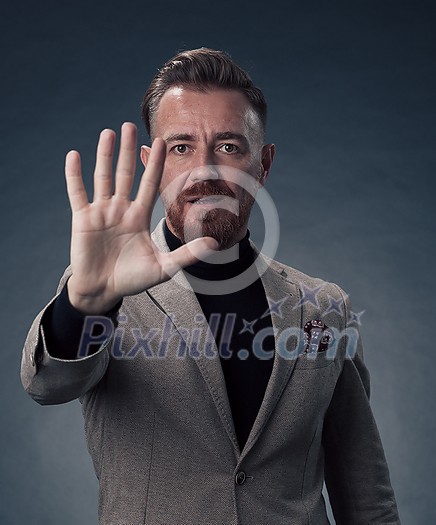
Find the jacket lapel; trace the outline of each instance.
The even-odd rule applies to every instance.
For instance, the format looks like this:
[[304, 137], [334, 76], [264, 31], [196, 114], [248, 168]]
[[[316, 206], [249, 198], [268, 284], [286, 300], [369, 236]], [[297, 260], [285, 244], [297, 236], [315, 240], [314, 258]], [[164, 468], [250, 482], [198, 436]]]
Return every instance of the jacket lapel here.
[[267, 298], [269, 304], [276, 344], [273, 367], [262, 403], [241, 456], [245, 456], [254, 444], [267, 423], [293, 371], [296, 361], [282, 356], [277, 347], [278, 339], [285, 329], [292, 327], [299, 329], [302, 323], [301, 314], [301, 308], [297, 307], [300, 298], [298, 288], [288, 280], [285, 270], [275, 261], [266, 260], [261, 254], [258, 259], [258, 265]]
[[[189, 355], [194, 355], [193, 359], [197, 364], [209, 390], [220, 417], [237, 455], [240, 453], [223, 373], [214, 336], [204, 316], [195, 294], [182, 272], [178, 272], [172, 279], [149, 289], [148, 293], [161, 310], [167, 315], [171, 315], [174, 326], [186, 343]], [[163, 219], [152, 235], [153, 240], [161, 251], [166, 252], [170, 251], [164, 239]], [[193, 334], [199, 334], [199, 339]]]

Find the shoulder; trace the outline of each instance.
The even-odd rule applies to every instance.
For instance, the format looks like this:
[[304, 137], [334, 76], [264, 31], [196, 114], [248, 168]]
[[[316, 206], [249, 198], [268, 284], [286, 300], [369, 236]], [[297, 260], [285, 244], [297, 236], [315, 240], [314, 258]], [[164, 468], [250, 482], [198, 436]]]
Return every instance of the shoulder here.
[[318, 277], [312, 276], [281, 262], [270, 258], [261, 253], [260, 256], [272, 272], [279, 275], [288, 282], [292, 284], [301, 291], [316, 291], [317, 296], [326, 296], [330, 295], [336, 299], [347, 300], [348, 296], [344, 290], [337, 284]]
[[326, 324], [332, 323], [344, 326], [347, 325], [351, 317], [351, 306], [348, 294], [337, 284], [318, 277], [311, 276], [301, 271], [279, 261], [267, 257], [263, 254], [259, 254], [259, 258], [265, 270], [262, 279], [267, 288], [273, 280], [277, 290], [278, 286], [283, 290], [287, 290], [294, 299], [294, 308], [301, 308], [303, 316], [312, 319], [318, 318], [326, 321]]

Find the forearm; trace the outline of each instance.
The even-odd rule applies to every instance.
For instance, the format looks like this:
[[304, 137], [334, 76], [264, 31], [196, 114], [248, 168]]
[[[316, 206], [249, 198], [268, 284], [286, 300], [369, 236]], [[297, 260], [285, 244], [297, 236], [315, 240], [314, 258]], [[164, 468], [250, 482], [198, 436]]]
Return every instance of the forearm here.
[[113, 331], [105, 337], [99, 337], [99, 344], [87, 345], [86, 352], [82, 351], [80, 346], [86, 317], [75, 311], [68, 302], [68, 297], [64, 288], [70, 273], [67, 269], [59, 287], [60, 293], [35, 319], [30, 329], [23, 349], [21, 371], [21, 378], [24, 388], [34, 400], [42, 404], [54, 404], [66, 402], [81, 396], [94, 387], [104, 375], [109, 361], [109, 348]]
[[[91, 355], [98, 351], [102, 344], [89, 344], [86, 349], [81, 348], [83, 341], [84, 333], [87, 329], [89, 318], [84, 314], [72, 306], [69, 297], [67, 284], [65, 284], [60, 293], [53, 303], [48, 307], [42, 319], [42, 327], [44, 331], [48, 352], [53, 357], [65, 360], [72, 360]], [[95, 318], [107, 317], [114, 327], [116, 324], [116, 316], [121, 303], [120, 301], [111, 311], [103, 313]], [[97, 338], [101, 335], [102, 331], [101, 325], [97, 323], [93, 330], [92, 337]]]

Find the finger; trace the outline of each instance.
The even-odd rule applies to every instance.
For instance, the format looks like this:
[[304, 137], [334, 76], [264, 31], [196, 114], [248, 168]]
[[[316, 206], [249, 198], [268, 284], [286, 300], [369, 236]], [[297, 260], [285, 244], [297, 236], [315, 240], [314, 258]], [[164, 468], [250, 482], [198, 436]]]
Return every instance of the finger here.
[[67, 187], [67, 191], [72, 211], [76, 212], [88, 205], [88, 200], [82, 177], [81, 168], [81, 163], [80, 154], [76, 151], [69, 151], [66, 157], [65, 166], [65, 174]]
[[165, 258], [164, 264], [162, 265], [166, 274], [171, 277], [181, 269], [194, 263], [200, 260], [204, 260], [218, 250], [218, 242], [214, 239], [210, 237], [203, 237], [192, 241], [171, 252], [163, 254]]
[[162, 176], [166, 152], [166, 145], [162, 138], [156, 138], [153, 142], [150, 154], [145, 171], [141, 179], [137, 195], [135, 201], [143, 205], [146, 210], [148, 218], [150, 221], [153, 208], [159, 188], [159, 186]]
[[109, 199], [112, 195], [112, 169], [114, 149], [115, 139], [116, 136], [113, 130], [106, 129], [101, 132], [97, 148], [95, 169], [94, 174], [94, 200], [103, 199]]
[[116, 169], [115, 186], [115, 195], [129, 199], [134, 179], [136, 164], [137, 127], [132, 123], [124, 123], [121, 130], [120, 150]]

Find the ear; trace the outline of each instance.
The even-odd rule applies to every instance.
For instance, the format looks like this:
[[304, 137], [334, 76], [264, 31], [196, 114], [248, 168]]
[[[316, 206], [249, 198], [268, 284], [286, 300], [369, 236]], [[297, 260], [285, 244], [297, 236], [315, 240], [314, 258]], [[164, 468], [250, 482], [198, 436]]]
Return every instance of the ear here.
[[144, 166], [144, 169], [147, 165], [148, 161], [150, 155], [151, 149], [149, 146], [142, 145], [140, 149], [140, 157], [142, 162]]
[[269, 174], [271, 170], [273, 160], [275, 152], [275, 144], [267, 144], [262, 147], [261, 171], [261, 175], [259, 181], [262, 186], [264, 185]]

